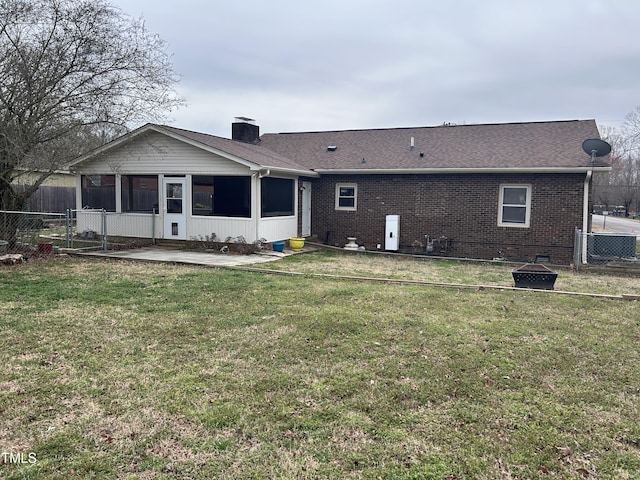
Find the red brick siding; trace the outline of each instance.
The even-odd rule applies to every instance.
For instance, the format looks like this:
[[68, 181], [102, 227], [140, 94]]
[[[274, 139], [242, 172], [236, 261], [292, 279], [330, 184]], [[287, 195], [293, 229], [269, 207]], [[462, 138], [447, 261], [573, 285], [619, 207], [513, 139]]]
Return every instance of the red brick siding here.
[[[425, 243], [425, 234], [437, 240], [444, 236], [449, 240], [435, 243], [436, 254], [446, 245], [446, 256], [489, 259], [499, 257], [517, 260], [534, 260], [536, 255], [549, 255], [554, 263], [571, 263], [573, 253], [574, 229], [582, 226], [582, 200], [584, 174], [470, 174], [464, 175], [325, 175], [318, 179], [312, 179], [312, 232], [321, 241], [328, 239], [328, 244], [344, 246], [347, 236], [356, 236], [358, 244], [374, 250], [379, 243], [384, 249], [385, 216], [389, 214], [400, 215], [400, 251], [424, 251], [423, 247], [413, 246]], [[497, 222], [500, 184], [531, 184], [531, 215], [529, 228], [498, 227]], [[335, 187], [337, 183], [357, 183], [357, 212], [335, 210]]]

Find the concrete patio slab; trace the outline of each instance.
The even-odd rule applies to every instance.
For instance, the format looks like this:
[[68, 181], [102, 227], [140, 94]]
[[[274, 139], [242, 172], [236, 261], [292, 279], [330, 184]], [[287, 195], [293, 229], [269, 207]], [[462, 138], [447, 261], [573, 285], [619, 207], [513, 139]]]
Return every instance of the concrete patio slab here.
[[257, 264], [274, 261], [292, 254], [297, 253], [290, 251], [281, 252], [269, 251], [247, 255], [227, 254], [208, 252], [198, 252], [170, 249], [166, 249], [155, 247], [141, 248], [127, 250], [118, 250], [74, 252], [74, 254], [87, 256], [145, 261], [202, 265], [220, 267], [224, 267], [239, 266]]

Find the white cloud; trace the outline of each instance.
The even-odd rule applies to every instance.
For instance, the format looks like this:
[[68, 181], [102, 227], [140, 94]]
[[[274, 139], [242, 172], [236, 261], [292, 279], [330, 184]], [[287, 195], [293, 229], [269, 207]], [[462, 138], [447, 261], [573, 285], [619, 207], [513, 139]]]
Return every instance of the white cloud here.
[[148, 28], [167, 40], [174, 54], [175, 68], [183, 78], [180, 89], [190, 104], [175, 115], [177, 126], [228, 136], [233, 115], [244, 115], [256, 118], [263, 132], [429, 125], [450, 121], [461, 123], [591, 118], [607, 123], [617, 123], [640, 102], [640, 45], [636, 40], [636, 23], [640, 15], [640, 3], [623, 0], [533, 0], [514, 2], [499, 0], [442, 2], [365, 0], [259, 1], [228, 2], [141, 0], [118, 0], [122, 9], [135, 16], [144, 13]]

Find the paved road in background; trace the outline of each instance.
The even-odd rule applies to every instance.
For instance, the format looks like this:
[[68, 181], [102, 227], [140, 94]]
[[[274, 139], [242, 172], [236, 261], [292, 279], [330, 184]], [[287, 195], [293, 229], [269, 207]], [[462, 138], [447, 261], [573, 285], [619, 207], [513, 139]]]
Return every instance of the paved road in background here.
[[624, 217], [596, 215], [592, 215], [592, 225], [593, 231], [602, 231], [604, 226], [604, 230], [609, 232], [624, 233], [634, 233], [638, 237], [640, 237], [640, 221], [629, 219]]

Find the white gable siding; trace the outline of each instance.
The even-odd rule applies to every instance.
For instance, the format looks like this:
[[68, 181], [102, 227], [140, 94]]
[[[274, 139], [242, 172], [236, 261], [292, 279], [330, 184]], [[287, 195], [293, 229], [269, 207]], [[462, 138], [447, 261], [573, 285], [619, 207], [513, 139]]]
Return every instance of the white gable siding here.
[[159, 174], [174, 175], [193, 174], [246, 175], [251, 173], [248, 167], [225, 158], [156, 132], [150, 132], [150, 134], [135, 138], [131, 143], [125, 144], [95, 159], [82, 164], [77, 167], [77, 171], [82, 174], [109, 174], [113, 173], [128, 174]]

